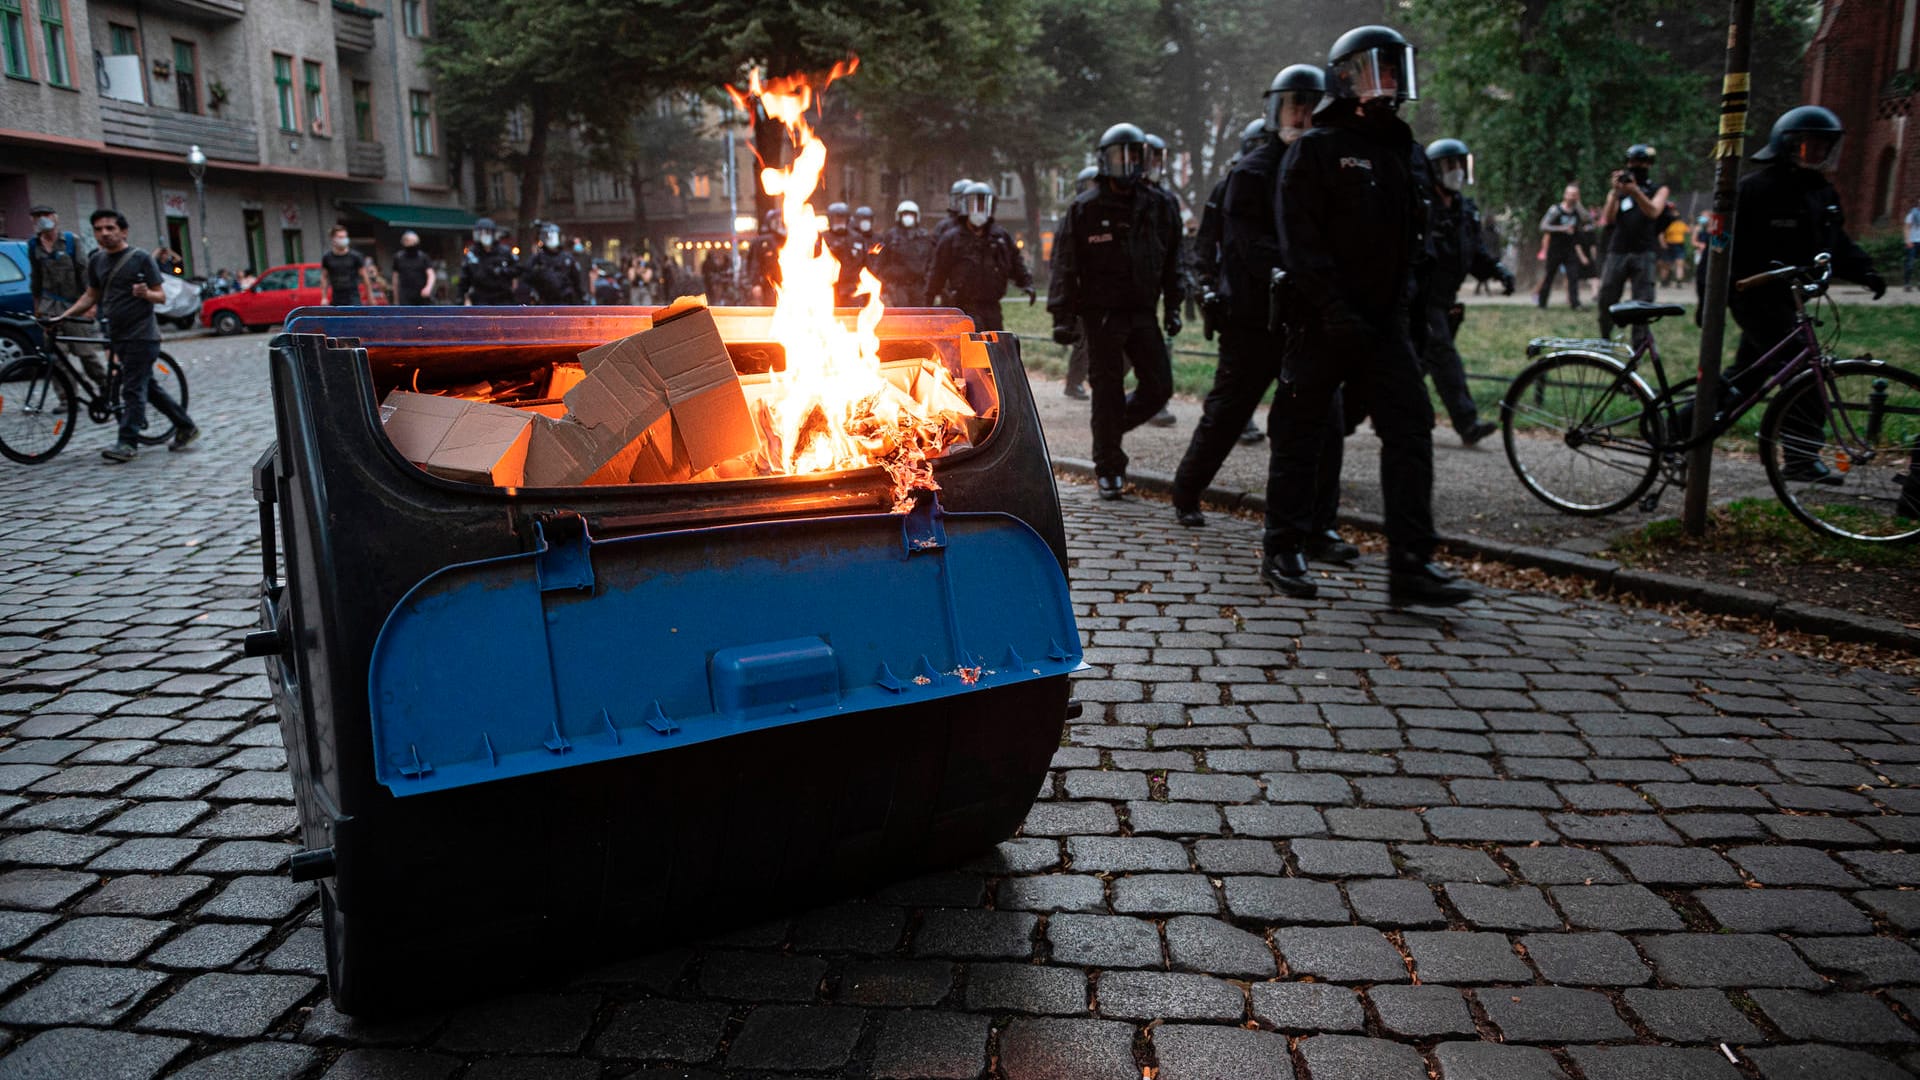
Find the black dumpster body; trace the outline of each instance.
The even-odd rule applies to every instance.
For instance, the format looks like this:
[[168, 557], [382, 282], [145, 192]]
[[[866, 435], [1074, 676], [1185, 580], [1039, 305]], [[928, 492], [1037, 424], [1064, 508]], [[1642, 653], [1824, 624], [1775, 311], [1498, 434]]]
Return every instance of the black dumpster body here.
[[[331, 992], [342, 1012], [373, 1017], [490, 991], [535, 975], [666, 945], [974, 856], [1016, 831], [1044, 779], [1069, 708], [1068, 682], [1082, 655], [1066, 591], [1064, 535], [1048, 457], [1014, 337], [974, 334], [957, 312], [890, 312], [879, 333], [893, 353], [932, 355], [966, 378], [975, 405], [997, 405], [994, 427], [976, 445], [935, 462], [939, 493], [898, 515], [882, 469], [687, 484], [501, 489], [443, 481], [406, 462], [382, 433], [378, 402], [390, 388], [459, 383], [559, 359], [646, 327], [648, 309], [413, 309], [299, 311], [269, 346], [278, 440], [255, 470], [265, 554], [261, 630], [247, 644], [267, 661], [294, 782], [303, 843], [292, 873], [321, 881]], [[716, 311], [738, 368], [778, 362], [759, 309]]]

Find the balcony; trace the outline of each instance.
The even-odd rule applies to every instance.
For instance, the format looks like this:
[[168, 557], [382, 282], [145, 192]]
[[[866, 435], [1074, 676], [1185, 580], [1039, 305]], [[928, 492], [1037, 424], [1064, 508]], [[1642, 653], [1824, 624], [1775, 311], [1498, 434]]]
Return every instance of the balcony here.
[[347, 170], [350, 176], [377, 179], [383, 179], [386, 175], [384, 143], [349, 138], [347, 142]]
[[185, 157], [190, 147], [196, 144], [212, 159], [256, 164], [261, 160], [256, 126], [251, 123], [224, 120], [136, 103], [103, 98], [101, 102], [102, 138], [105, 144]]
[[185, 17], [196, 21], [222, 23], [237, 21], [245, 16], [245, 0], [153, 0], [153, 6], [166, 13]]
[[375, 42], [374, 18], [381, 17], [381, 12], [343, 0], [334, 0], [332, 5], [334, 16], [334, 33], [337, 50], [367, 54], [373, 50]]

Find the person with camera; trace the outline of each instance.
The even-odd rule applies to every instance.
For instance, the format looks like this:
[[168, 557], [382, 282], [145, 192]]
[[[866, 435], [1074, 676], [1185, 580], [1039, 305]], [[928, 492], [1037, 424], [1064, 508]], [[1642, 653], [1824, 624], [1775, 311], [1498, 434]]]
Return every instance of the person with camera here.
[[[1671, 196], [1669, 186], [1652, 180], [1651, 171], [1658, 155], [1654, 148], [1646, 144], [1634, 144], [1627, 149], [1627, 167], [1611, 173], [1607, 200], [1600, 216], [1600, 225], [1609, 228], [1606, 254], [1596, 299], [1600, 337], [1609, 338], [1613, 325], [1609, 308], [1620, 301], [1623, 290], [1629, 290], [1632, 299], [1651, 303], [1656, 297], [1655, 273]], [[1633, 336], [1636, 347], [1648, 333], [1644, 325], [1634, 327]]]

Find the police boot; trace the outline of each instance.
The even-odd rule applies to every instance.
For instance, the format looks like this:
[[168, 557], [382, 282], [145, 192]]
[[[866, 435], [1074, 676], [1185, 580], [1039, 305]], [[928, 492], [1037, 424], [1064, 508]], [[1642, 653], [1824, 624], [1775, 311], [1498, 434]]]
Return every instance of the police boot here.
[[1350, 564], [1358, 559], [1360, 552], [1355, 545], [1345, 542], [1336, 530], [1329, 529], [1308, 537], [1305, 547], [1305, 554], [1314, 561], [1330, 562]]
[[1098, 497], [1104, 501], [1115, 501], [1123, 497], [1126, 482], [1123, 475], [1114, 475], [1110, 476], [1097, 476]]
[[1394, 606], [1452, 606], [1478, 595], [1478, 591], [1469, 583], [1458, 578], [1440, 564], [1419, 559], [1392, 557], [1389, 561], [1389, 601]]
[[1310, 575], [1306, 557], [1303, 550], [1298, 547], [1289, 547], [1267, 554], [1263, 559], [1261, 576], [1270, 586], [1291, 597], [1302, 599], [1313, 599], [1317, 594], [1317, 585]]

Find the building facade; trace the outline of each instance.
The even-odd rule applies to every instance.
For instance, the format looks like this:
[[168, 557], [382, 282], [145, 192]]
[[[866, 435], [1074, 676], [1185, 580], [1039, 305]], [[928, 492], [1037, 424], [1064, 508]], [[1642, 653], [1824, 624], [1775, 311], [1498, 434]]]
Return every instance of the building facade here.
[[[0, 47], [7, 77], [0, 79], [0, 235], [30, 237], [29, 207], [44, 202], [58, 209], [63, 225], [91, 244], [87, 216], [99, 206], [119, 209], [139, 247], [173, 247], [195, 276], [318, 259], [334, 223], [348, 224], [358, 250], [387, 260], [403, 227], [417, 227], [430, 250], [452, 259], [471, 220], [451, 185], [423, 53], [432, 28], [428, 0], [375, 0], [383, 7], [363, 7], [346, 0], [0, 0]], [[196, 144], [204, 154], [204, 221], [187, 155]]]
[[1920, 204], [1920, 173], [1909, 137], [1920, 92], [1920, 0], [1825, 0], [1820, 25], [1806, 55], [1802, 90], [1806, 99], [1838, 113], [1847, 131], [1836, 176], [1847, 221], [1857, 232], [1871, 232], [1896, 225], [1909, 209]]

